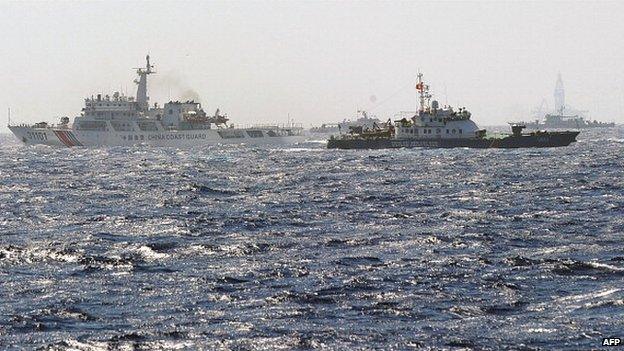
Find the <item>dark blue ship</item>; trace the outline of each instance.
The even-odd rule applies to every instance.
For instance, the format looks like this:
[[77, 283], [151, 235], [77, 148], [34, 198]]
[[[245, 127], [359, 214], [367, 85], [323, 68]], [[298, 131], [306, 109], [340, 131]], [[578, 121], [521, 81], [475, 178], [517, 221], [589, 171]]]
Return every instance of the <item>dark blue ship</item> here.
[[579, 131], [537, 131], [529, 133], [522, 132], [526, 126], [522, 124], [511, 124], [512, 133], [506, 135], [488, 136], [485, 129], [480, 129], [471, 119], [471, 113], [463, 107], [456, 111], [450, 106], [439, 107], [438, 101], [431, 100], [432, 96], [429, 92], [429, 86], [422, 81], [422, 74], [419, 74], [416, 87], [419, 93], [419, 109], [413, 117], [398, 120], [393, 123], [389, 121], [383, 125], [375, 125], [371, 128], [354, 127], [347, 133], [331, 137], [328, 141], [327, 147], [331, 149], [369, 149], [421, 147], [438, 148], [468, 147], [473, 148], [509, 148], [552, 147], [567, 146], [576, 141]]

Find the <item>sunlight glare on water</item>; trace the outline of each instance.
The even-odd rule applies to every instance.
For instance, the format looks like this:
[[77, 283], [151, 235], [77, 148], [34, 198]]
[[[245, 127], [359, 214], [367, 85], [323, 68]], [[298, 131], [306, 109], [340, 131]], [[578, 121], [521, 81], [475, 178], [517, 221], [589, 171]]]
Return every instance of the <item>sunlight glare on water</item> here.
[[22, 146], [10, 136], [2, 136], [0, 155], [0, 347], [102, 350], [120, 348], [157, 349], [445, 349], [462, 348], [596, 349], [603, 337], [620, 336], [624, 326], [624, 244], [621, 237], [624, 230], [624, 129], [582, 132], [579, 142], [564, 148], [511, 150], [431, 149], [360, 151], [326, 150], [320, 142], [288, 147], [219, 146], [193, 149], [147, 148], [60, 149]]

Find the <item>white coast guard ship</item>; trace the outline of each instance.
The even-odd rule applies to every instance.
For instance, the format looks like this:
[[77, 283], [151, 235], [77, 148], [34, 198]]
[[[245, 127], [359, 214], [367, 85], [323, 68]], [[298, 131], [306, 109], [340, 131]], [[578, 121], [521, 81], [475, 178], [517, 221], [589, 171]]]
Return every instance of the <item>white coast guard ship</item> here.
[[136, 99], [116, 92], [112, 96], [99, 94], [85, 99], [85, 105], [80, 116], [75, 117], [71, 125], [68, 117], [62, 117], [59, 124], [53, 125], [43, 122], [32, 125], [8, 125], [9, 129], [24, 143], [28, 145], [41, 144], [53, 146], [127, 146], [138, 145], [183, 147], [201, 145], [232, 143], [259, 144], [283, 144], [303, 141], [302, 127], [294, 125], [279, 126], [268, 125], [240, 128], [229, 125], [227, 116], [220, 114], [219, 108], [214, 115], [207, 115], [198, 102], [192, 101], [170, 101], [160, 108], [157, 103], [150, 107], [147, 92], [147, 76], [155, 73], [147, 55], [145, 68], [136, 69], [139, 78], [134, 82], [138, 85]]

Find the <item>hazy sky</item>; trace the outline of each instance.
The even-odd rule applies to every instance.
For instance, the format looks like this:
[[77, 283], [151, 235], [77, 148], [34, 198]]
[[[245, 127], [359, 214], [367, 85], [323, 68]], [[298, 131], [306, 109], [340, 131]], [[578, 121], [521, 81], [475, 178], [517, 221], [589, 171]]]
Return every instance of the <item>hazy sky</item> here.
[[235, 123], [286, 122], [288, 115], [307, 126], [352, 117], [357, 109], [367, 109], [385, 119], [400, 111], [416, 109], [415, 74], [420, 68], [438, 100], [470, 109], [476, 122], [484, 125], [501, 124], [514, 119], [530, 117], [530, 111], [545, 97], [552, 108], [552, 95], [558, 71], [563, 75], [568, 105], [589, 110], [592, 118], [624, 122], [624, 2], [404, 2], [322, 1], [160, 2], [0, 2], [0, 105], [3, 116], [11, 106], [14, 121], [56, 121], [59, 115], [76, 116], [82, 107], [84, 97], [100, 92], [123, 90], [134, 96], [136, 90], [132, 68], [144, 65], [144, 55], [149, 52], [158, 72], [149, 83], [151, 102], [162, 102], [189, 89], [197, 93], [210, 113], [219, 106]]

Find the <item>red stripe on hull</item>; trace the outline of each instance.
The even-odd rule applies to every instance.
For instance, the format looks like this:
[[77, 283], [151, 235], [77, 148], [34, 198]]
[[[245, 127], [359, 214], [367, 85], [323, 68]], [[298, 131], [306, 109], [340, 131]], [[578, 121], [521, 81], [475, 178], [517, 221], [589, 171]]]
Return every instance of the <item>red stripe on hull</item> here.
[[54, 132], [62, 143], [68, 147], [70, 147], [74, 146], [67, 136], [64, 131], [54, 131]]
[[74, 132], [68, 131], [66, 131], [66, 134], [70, 140], [71, 140], [75, 147], [76, 146], [83, 146], [73, 133]]

